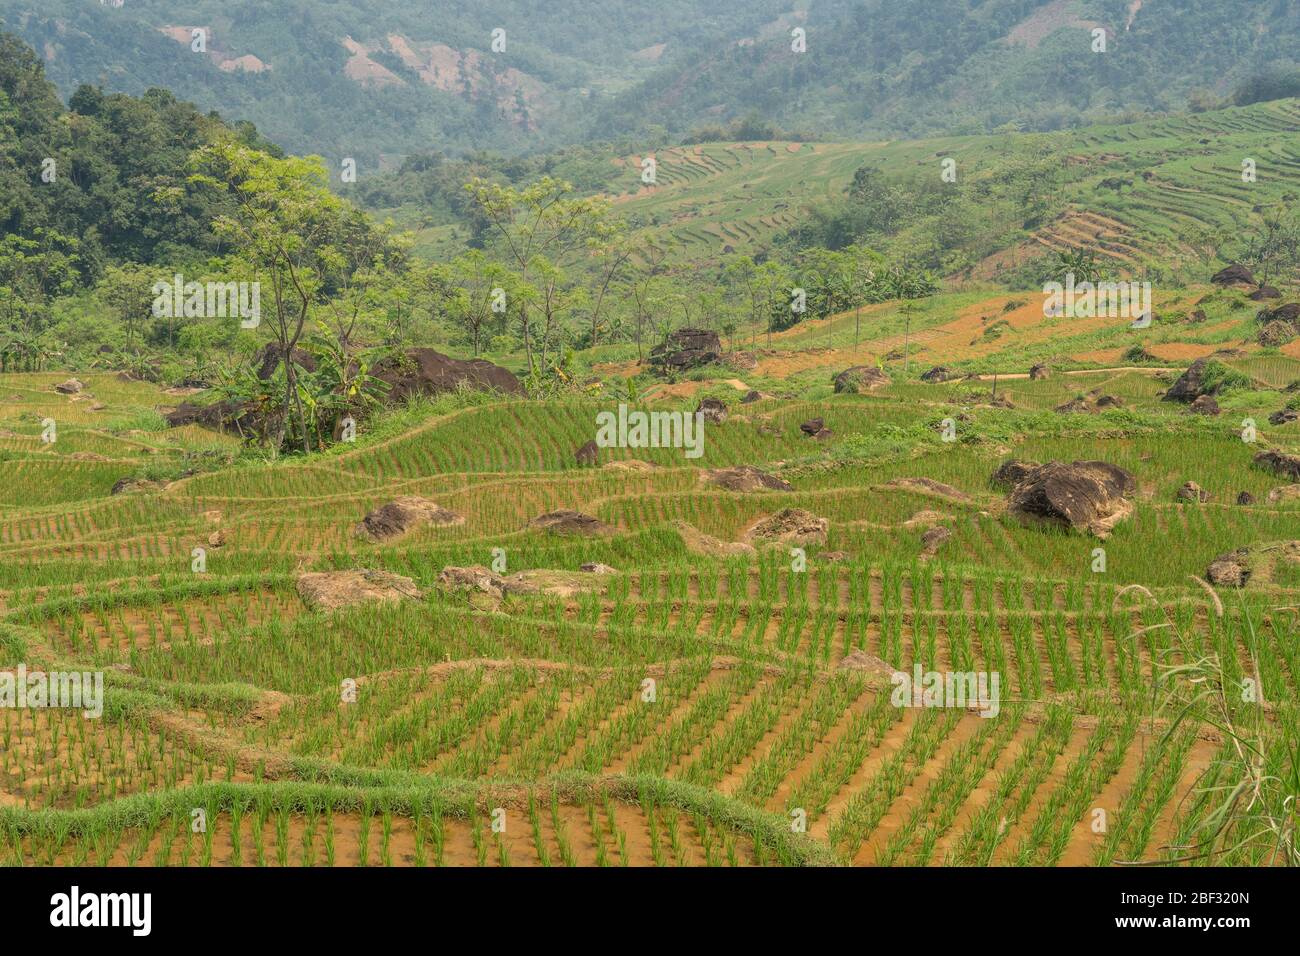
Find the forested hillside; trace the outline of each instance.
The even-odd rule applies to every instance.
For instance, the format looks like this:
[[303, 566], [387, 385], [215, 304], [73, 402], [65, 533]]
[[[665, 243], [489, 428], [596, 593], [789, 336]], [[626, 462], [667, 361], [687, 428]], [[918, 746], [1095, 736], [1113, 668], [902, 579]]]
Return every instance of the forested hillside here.
[[822, 139], [1068, 127], [1138, 112], [1197, 108], [1251, 95], [1294, 93], [1300, 10], [1287, 0], [955, 0], [938, 17], [930, 0], [621, 0], [534, 5], [515, 0], [418, 0], [323, 2], [252, 0], [132, 0], [117, 6], [84, 0], [0, 0], [0, 20], [36, 48], [65, 98], [82, 82], [137, 94], [154, 85], [235, 119], [249, 119], [290, 152], [322, 154], [335, 172], [344, 158], [355, 158], [366, 171], [433, 148], [454, 155], [486, 147], [514, 154], [568, 143], [620, 139], [654, 147], [682, 137], [723, 139], [718, 127], [750, 115]]

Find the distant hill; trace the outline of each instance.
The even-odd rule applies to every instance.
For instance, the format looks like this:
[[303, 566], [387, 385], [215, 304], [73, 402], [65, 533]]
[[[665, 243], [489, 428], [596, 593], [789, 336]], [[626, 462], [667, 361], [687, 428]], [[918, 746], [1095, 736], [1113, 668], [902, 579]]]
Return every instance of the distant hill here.
[[655, 145], [753, 114], [816, 139], [845, 139], [991, 131], [1007, 125], [1046, 130], [1111, 119], [1126, 112], [1167, 111], [1222, 101], [1242, 87], [1268, 96], [1288, 92], [1270, 78], [1293, 76], [1300, 42], [1300, 9], [1284, 0], [951, 0], [936, 16], [934, 0], [609, 0], [599, 3], [534, 3], [517, 0], [204, 0], [0, 0], [0, 20], [36, 48], [66, 99], [81, 82], [136, 94], [157, 85], [233, 119], [248, 119], [288, 150], [393, 167], [401, 156], [438, 149], [453, 155], [485, 147], [513, 154], [591, 140], [633, 138]]

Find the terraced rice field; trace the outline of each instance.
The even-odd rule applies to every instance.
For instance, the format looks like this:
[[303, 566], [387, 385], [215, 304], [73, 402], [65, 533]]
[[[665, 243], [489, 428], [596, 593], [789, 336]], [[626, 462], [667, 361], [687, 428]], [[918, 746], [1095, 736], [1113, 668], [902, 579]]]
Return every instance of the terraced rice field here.
[[[777, 397], [734, 407], [726, 423], [708, 426], [704, 457], [687, 461], [678, 450], [605, 449], [598, 467], [578, 468], [572, 452], [592, 435], [599, 400], [486, 402], [437, 414], [403, 433], [291, 462], [215, 466], [228, 438], [149, 425], [147, 413], [169, 399], [148, 385], [86, 375], [87, 391], [106, 407], [92, 415], [50, 389], [59, 375], [0, 377], [5, 448], [0, 461], [0, 666], [103, 673], [102, 716], [52, 709], [0, 709], [0, 860], [27, 864], [257, 866], [1099, 865], [1181, 859], [1213, 808], [1208, 784], [1229, 771], [1225, 738], [1201, 719], [1176, 724], [1152, 706], [1169, 660], [1213, 655], [1229, 681], [1256, 679], [1271, 722], [1294, 721], [1300, 689], [1299, 568], [1281, 568], [1267, 584], [1211, 599], [1198, 581], [1214, 556], [1250, 543], [1300, 537], [1300, 500], [1267, 500], [1278, 478], [1255, 467], [1232, 422], [1194, 418], [1157, 401], [1161, 385], [1142, 372], [1093, 373], [1082, 381], [1121, 397], [1132, 413], [1062, 417], [1049, 409], [1087, 389], [1076, 376], [1003, 381], [1011, 410], [971, 398], [982, 382], [899, 383], [866, 396]], [[1016, 523], [988, 475], [1004, 459], [1106, 459], [1137, 476], [1134, 512], [1105, 543], [1105, 571], [1096, 570], [1095, 538]], [[570, 592], [507, 595], [499, 604], [439, 586], [442, 569], [494, 563], [503, 574], [609, 565]], [[996, 715], [962, 707], [899, 707], [890, 673], [915, 669], [999, 675]], [[304, 571], [379, 569], [410, 577], [419, 596], [325, 610], [307, 606], [296, 587]], [[372, 508], [409, 493], [432, 498], [466, 519], [376, 545], [352, 531]], [[699, 544], [698, 533], [734, 544], [760, 519], [791, 507], [828, 519], [825, 540], [729, 556]], [[789, 481], [791, 491], [734, 492], [701, 483], [704, 470], [754, 464]], [[559, 508], [584, 511], [610, 528], [601, 536], [560, 536], [528, 527], [531, 519]], [[195, 474], [112, 495], [117, 479], [205, 462]], [[707, 149], [690, 159], [684, 182], [746, 157]], [[1242, 367], [1277, 388], [1291, 371], [1281, 358], [1262, 356]], [[1269, 446], [1300, 451], [1294, 424], [1260, 430]], [[952, 534], [932, 559], [920, 556], [920, 535], [939, 523]], [[1203, 505], [1178, 502], [1177, 488], [1192, 478], [1212, 495]], [[816, 414], [835, 437], [814, 443], [797, 426]], [[1267, 851], [1251, 843], [1225, 862], [1268, 864]], [[939, 421], [958, 416], [962, 440], [941, 441]], [[59, 422], [58, 441], [40, 442], [41, 420]], [[1256, 495], [1252, 508], [1231, 504], [1241, 490]]]

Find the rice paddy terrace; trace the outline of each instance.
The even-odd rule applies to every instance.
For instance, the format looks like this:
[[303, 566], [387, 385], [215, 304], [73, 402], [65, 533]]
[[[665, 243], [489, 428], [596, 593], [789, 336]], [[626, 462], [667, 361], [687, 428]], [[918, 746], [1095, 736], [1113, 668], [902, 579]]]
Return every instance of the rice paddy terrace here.
[[[1051, 200], [1052, 213], [1039, 228], [1013, 228], [1004, 248], [998, 248], [972, 272], [976, 278], [995, 278], [1001, 269], [1049, 251], [1088, 247], [1121, 273], [1196, 264], [1198, 239], [1215, 231], [1231, 236], [1257, 221], [1260, 209], [1296, 193], [1300, 183], [1300, 101], [1289, 99], [1236, 108], [1058, 133], [1009, 136], [961, 136], [882, 143], [711, 143], [656, 151], [655, 185], [642, 184], [642, 155], [621, 158], [624, 173], [613, 191], [617, 208], [631, 217], [667, 255], [699, 262], [728, 251], [751, 253], [770, 246], [774, 237], [797, 223], [799, 210], [810, 203], [841, 196], [861, 165], [875, 166], [889, 181], [920, 175], [939, 177], [941, 158], [956, 160], [957, 189], [977, 188], [1024, 165], [1050, 156], [1064, 173]], [[1253, 161], [1254, 181], [1243, 181], [1243, 161]]]
[[[0, 667], [104, 671], [103, 717], [56, 709], [0, 708], [0, 857], [7, 863], [134, 865], [1090, 865], [1178, 859], [1210, 812], [1228, 743], [1209, 726], [1152, 712], [1163, 663], [1197, 652], [1217, 656], [1230, 680], [1256, 675], [1270, 722], [1295, 721], [1300, 682], [1300, 567], [1279, 563], [1270, 578], [1212, 598], [1197, 580], [1216, 556], [1245, 545], [1300, 537], [1300, 499], [1268, 496], [1283, 480], [1251, 463], [1261, 447], [1300, 453], [1300, 423], [1264, 424], [1300, 373], [1279, 356], [1232, 358], [1255, 379], [1224, 418], [1201, 418], [1160, 400], [1159, 370], [1003, 379], [995, 406], [975, 378], [932, 385], [906, 380], [862, 396], [789, 391], [732, 408], [726, 422], [708, 425], [701, 459], [670, 449], [602, 449], [595, 467], [574, 462], [607, 401], [491, 401], [451, 407], [401, 431], [295, 461], [214, 466], [234, 440], [196, 429], [165, 429], [154, 407], [177, 402], [151, 385], [90, 373], [78, 397], [53, 391], [66, 374], [0, 376]], [[1134, 512], [1106, 541], [1011, 521], [989, 475], [1005, 459], [1106, 459], [1137, 476]], [[1000, 713], [894, 706], [889, 669], [996, 672], [1002, 676]], [[325, 609], [305, 604], [297, 584], [303, 573], [359, 568], [404, 576], [416, 587], [400, 599]], [[421, 527], [381, 545], [355, 535], [363, 515], [403, 494], [432, 498], [464, 523]], [[800, 559], [786, 547], [743, 547], [756, 521], [791, 507], [829, 522]], [[492, 595], [442, 586], [444, 567], [494, 566], [564, 585]], [[755, 465], [787, 482], [790, 490], [734, 491], [701, 482], [706, 469]], [[537, 516], [564, 508], [599, 519], [601, 534], [565, 535], [529, 526]], [[1123, 409], [1063, 416], [1050, 409], [1096, 387], [1122, 399]], [[952, 534], [933, 555], [922, 556], [921, 535], [938, 524]], [[1238, 412], [1261, 422], [1256, 445], [1241, 441]], [[821, 416], [830, 439], [810, 440], [798, 425]], [[1204, 504], [1177, 498], [1188, 479], [1210, 493]], [[1253, 845], [1225, 862], [1268, 863]], [[942, 441], [942, 420], [956, 422], [958, 441]], [[113, 494], [124, 477], [155, 481]], [[693, 409], [694, 397], [657, 406]]]

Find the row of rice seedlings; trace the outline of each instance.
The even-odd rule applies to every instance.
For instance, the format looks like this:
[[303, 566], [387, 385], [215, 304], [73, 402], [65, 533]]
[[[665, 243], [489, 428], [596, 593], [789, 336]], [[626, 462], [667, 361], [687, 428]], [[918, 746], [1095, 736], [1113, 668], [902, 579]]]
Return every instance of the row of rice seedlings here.
[[810, 689], [806, 677], [793, 671], [787, 671], [776, 680], [764, 685], [756, 697], [720, 730], [715, 732], [680, 772], [673, 775], [679, 780], [705, 787], [715, 787], [729, 771], [750, 754], [788, 711], [799, 706], [808, 695]]
[[949, 830], [965, 802], [1001, 755], [1021, 725], [1023, 710], [1017, 708], [997, 719], [985, 720], [975, 735], [962, 743], [949, 754], [935, 779], [913, 807], [907, 818], [880, 850], [873, 861], [875, 866], [910, 865], [926, 865], [938, 840]]
[[846, 786], [871, 753], [879, 747], [890, 727], [903, 718], [904, 710], [892, 704], [889, 693], [877, 693], [867, 707], [854, 714], [844, 731], [816, 762], [787, 798], [784, 809], [788, 813], [799, 807], [805, 811], [810, 822], [824, 814], [832, 798]]
[[749, 661], [742, 661], [738, 667], [716, 686], [704, 689], [694, 700], [687, 712], [669, 723], [666, 730], [650, 738], [647, 744], [630, 759], [627, 770], [629, 774], [665, 775], [678, 761], [706, 739], [715, 726], [725, 717], [732, 705], [756, 688], [762, 676], [760, 668]]
[[506, 773], [513, 777], [538, 778], [551, 771], [574, 746], [578, 740], [610, 717], [614, 710], [635, 697], [639, 699], [642, 676], [636, 671], [629, 670], [598, 683], [593, 694], [585, 698], [563, 715], [561, 720], [549, 725], [519, 748], [507, 764]]
[[1053, 764], [1068, 742], [1073, 724], [1073, 715], [1063, 708], [1054, 706], [1047, 709], [1046, 717], [1009, 767], [998, 775], [997, 785], [992, 795], [971, 821], [956, 843], [945, 856], [944, 865], [989, 865], [1003, 839], [1027, 807], [1034, 793], [1049, 774]]
[[961, 719], [962, 712], [955, 709], [925, 709], [919, 715], [901, 746], [888, 757], [863, 789], [853, 795], [829, 824], [827, 840], [849, 859], [853, 858], [863, 843], [879, 824], [897, 797], [905, 790], [916, 773], [936, 752]]
[[1136, 732], [1138, 720], [1130, 711], [1122, 715], [1114, 714], [1104, 715], [1083, 749], [1074, 759], [1066, 771], [1061, 782], [1041, 808], [1029, 832], [1022, 838], [1013, 855], [1014, 866], [1052, 866], [1059, 862], [1068, 845], [1073, 827], [1084, 815], [1092, 800], [1104, 784], [1117, 773]]
[[1094, 865], [1108, 866], [1117, 860], [1135, 861], [1141, 859], [1150, 841], [1159, 815], [1172, 796], [1182, 775], [1183, 767], [1197, 736], [1194, 727], [1184, 727], [1169, 738], [1161, 737], [1143, 741], [1148, 747], [1133, 783], [1109, 819], [1106, 837], [1094, 853]]

